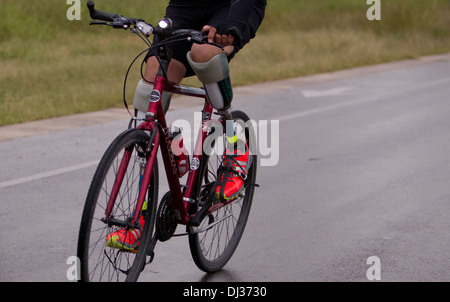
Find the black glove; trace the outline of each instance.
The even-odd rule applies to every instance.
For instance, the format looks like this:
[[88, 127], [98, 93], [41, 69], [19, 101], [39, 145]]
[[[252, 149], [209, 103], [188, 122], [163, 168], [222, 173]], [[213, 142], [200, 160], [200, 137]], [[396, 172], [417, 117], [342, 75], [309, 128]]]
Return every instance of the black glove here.
[[217, 29], [217, 34], [222, 35], [232, 35], [234, 38], [234, 42], [233, 44], [238, 47], [242, 47], [243, 40], [242, 31], [239, 24], [232, 22], [223, 22], [216, 25], [212, 25]]

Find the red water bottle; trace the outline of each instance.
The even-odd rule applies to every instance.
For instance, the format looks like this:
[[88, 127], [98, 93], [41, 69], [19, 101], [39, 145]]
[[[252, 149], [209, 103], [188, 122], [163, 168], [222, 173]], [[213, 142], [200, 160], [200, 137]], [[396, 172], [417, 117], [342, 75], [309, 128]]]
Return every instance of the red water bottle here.
[[172, 149], [173, 154], [174, 153], [177, 165], [178, 173], [179, 177], [181, 177], [185, 175], [189, 170], [190, 166], [188, 153], [184, 145], [183, 140], [182, 134], [180, 129], [176, 129], [175, 131], [171, 133], [170, 137], [172, 141], [171, 145]]

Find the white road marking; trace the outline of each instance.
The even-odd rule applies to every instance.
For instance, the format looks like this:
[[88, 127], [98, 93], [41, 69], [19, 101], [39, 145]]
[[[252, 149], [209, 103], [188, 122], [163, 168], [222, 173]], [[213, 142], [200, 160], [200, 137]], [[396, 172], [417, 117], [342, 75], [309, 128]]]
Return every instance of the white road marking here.
[[413, 83], [410, 85], [402, 87], [398, 87], [396, 90], [384, 92], [376, 95], [369, 95], [365, 97], [359, 97], [349, 101], [330, 105], [308, 110], [285, 115], [274, 118], [273, 120], [286, 121], [303, 117], [324, 112], [331, 110], [354, 105], [367, 103], [377, 101], [384, 100], [388, 97], [392, 97], [397, 94], [401, 94], [409, 91], [420, 90], [434, 86], [439, 85], [450, 82], [450, 77], [419, 84]]
[[[49, 171], [25, 177], [2, 182], [0, 182], [0, 188], [4, 188], [37, 180], [83, 169], [98, 165], [99, 161], [98, 160], [88, 162]], [[387, 95], [377, 95], [375, 96], [371, 96], [367, 98], [360, 98], [350, 101], [300, 112], [284, 115], [271, 120], [285, 121], [315, 114], [339, 108], [374, 101], [381, 100]], [[404, 87], [399, 87], [397, 90], [386, 93], [390, 96], [410, 90], [422, 89], [432, 87], [432, 86], [450, 82], [450, 77], [441, 79], [421, 84], [416, 84]], [[327, 90], [329, 94], [334, 93], [342, 93], [349, 91], [349, 87], [339, 87], [339, 88]]]
[[27, 183], [33, 181], [38, 180], [49, 177], [60, 175], [66, 173], [75, 171], [94, 166], [98, 165], [99, 160], [95, 160], [97, 161], [92, 161], [71, 166], [53, 170], [33, 175], [16, 179], [11, 180], [0, 183], [0, 188], [4, 188], [20, 184]]
[[312, 98], [330, 96], [339, 96], [345, 94], [345, 93], [354, 89], [353, 87], [338, 87], [329, 89], [321, 90], [302, 90], [302, 93], [304, 97], [308, 98]]

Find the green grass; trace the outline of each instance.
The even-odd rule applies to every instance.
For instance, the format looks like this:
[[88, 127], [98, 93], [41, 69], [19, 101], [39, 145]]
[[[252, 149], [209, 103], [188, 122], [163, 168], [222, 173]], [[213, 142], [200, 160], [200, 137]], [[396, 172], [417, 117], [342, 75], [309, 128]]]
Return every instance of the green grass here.
[[[124, 76], [130, 62], [144, 48], [144, 44], [134, 36], [124, 31], [101, 27], [89, 27], [89, 16], [82, 0], [82, 21], [67, 21], [66, 12], [69, 7], [64, 0], [31, 1], [25, 0], [1, 0], [0, 12], [0, 125], [4, 125], [122, 106], [122, 88]], [[365, 0], [269, 0], [266, 18], [256, 38], [231, 62], [232, 80], [235, 86], [300, 76], [416, 57], [426, 55], [450, 52], [450, 2], [446, 0], [381, 0], [381, 21], [368, 21], [366, 17], [368, 6]], [[142, 18], [152, 23], [163, 16], [167, 0], [96, 0], [96, 8]], [[139, 63], [130, 75], [127, 97], [131, 103], [135, 85], [139, 79]], [[194, 77], [184, 81], [189, 84], [199, 84]]]

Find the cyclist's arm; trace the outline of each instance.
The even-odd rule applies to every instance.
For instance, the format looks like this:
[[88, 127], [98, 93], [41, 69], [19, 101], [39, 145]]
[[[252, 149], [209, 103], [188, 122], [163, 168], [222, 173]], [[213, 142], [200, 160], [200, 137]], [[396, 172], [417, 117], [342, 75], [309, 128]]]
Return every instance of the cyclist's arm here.
[[237, 27], [242, 34], [245, 30], [247, 25], [254, 6], [256, 0], [237, 0], [234, 4], [233, 2], [231, 9], [229, 17], [227, 21], [230, 25]]
[[[228, 18], [225, 22], [218, 24], [211, 24], [204, 27], [202, 31], [208, 31], [209, 33], [208, 38], [210, 42], [215, 42], [224, 46], [229, 46], [233, 45], [235, 41], [239, 44], [242, 43], [243, 35], [247, 26], [253, 9], [255, 5], [255, 0], [238, 0], [232, 4], [231, 10]], [[238, 37], [235, 35], [239, 35]]]

